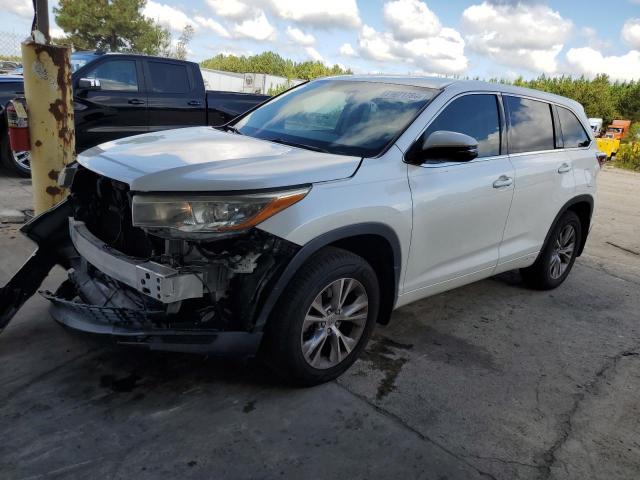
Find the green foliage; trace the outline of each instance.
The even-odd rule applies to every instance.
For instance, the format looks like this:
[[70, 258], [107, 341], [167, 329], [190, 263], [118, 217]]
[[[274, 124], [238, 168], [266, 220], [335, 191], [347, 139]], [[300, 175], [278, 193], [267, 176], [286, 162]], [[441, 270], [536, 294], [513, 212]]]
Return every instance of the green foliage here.
[[605, 126], [616, 118], [640, 121], [640, 81], [622, 82], [612, 82], [607, 75], [602, 74], [590, 80], [584, 77], [574, 78], [568, 76], [554, 77], [541, 76], [532, 80], [516, 79], [513, 84], [519, 86], [537, 89], [561, 95], [574, 99], [583, 105], [588, 116], [592, 117], [603, 118]]
[[292, 60], [284, 58], [274, 52], [268, 51], [257, 55], [249, 56], [240, 56], [220, 54], [201, 62], [201, 67], [206, 68], [241, 73], [261, 73], [275, 75], [290, 78], [311, 79], [324, 76], [347, 74], [352, 74], [351, 69], [343, 70], [340, 66], [336, 65], [329, 67], [318, 61], [295, 62]]
[[194, 33], [194, 29], [191, 25], [187, 25], [183, 30], [175, 46], [173, 46], [172, 36], [168, 31], [157, 38], [158, 46], [158, 51], [154, 54], [160, 56], [174, 58], [182, 60], [186, 60], [187, 55], [188, 45], [192, 38]]
[[285, 91], [292, 87], [294, 85], [286, 84], [286, 83], [278, 86], [272, 87], [269, 88], [267, 94], [271, 96], [274, 96], [284, 92]]
[[0, 61], [10, 61], [22, 63], [22, 60], [20, 56], [8, 55], [0, 55]]
[[640, 171], [640, 141], [633, 144], [629, 143], [625, 144], [621, 144], [616, 156], [614, 166], [636, 171]]
[[60, 0], [59, 5], [53, 8], [57, 24], [68, 34], [65, 41], [71, 44], [78, 50], [130, 51], [154, 55], [169, 47], [171, 43], [171, 37], [169, 31], [148, 18], [144, 17], [142, 13], [146, 0]]

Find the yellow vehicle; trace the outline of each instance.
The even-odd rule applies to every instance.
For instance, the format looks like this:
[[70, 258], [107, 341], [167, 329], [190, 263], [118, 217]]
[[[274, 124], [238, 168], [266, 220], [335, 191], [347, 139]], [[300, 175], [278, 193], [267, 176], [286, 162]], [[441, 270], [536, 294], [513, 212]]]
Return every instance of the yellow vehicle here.
[[605, 137], [600, 138], [596, 138], [597, 148], [601, 151], [606, 154], [609, 159], [617, 152], [620, 146], [620, 140], [606, 134]]

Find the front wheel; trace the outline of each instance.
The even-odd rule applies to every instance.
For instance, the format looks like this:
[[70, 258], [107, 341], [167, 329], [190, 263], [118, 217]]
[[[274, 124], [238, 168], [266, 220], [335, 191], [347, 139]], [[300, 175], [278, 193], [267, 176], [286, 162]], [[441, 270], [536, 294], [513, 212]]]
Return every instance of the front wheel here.
[[262, 354], [263, 359], [288, 381], [296, 384], [308, 386], [326, 382], [339, 376], [352, 365], [366, 345], [375, 324], [379, 307], [379, 286], [375, 272], [364, 259], [350, 252], [338, 248], [328, 247], [315, 254], [300, 270], [291, 281], [280, 299], [267, 327]]
[[530, 267], [521, 270], [522, 277], [527, 285], [533, 288], [541, 290], [549, 290], [557, 287], [562, 284], [569, 274], [577, 256], [578, 250], [581, 243], [581, 223], [579, 218], [573, 211], [567, 211], [561, 217], [555, 226], [535, 263]]

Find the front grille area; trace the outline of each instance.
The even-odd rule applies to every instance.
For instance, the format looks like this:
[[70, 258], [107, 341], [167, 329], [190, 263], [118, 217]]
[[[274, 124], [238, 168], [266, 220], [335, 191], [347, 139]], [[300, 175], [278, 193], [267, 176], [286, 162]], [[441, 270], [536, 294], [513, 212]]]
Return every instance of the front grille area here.
[[127, 255], [144, 258], [148, 258], [162, 251], [162, 244], [154, 244], [162, 242], [149, 238], [143, 230], [132, 225], [130, 197], [130, 192], [127, 184], [94, 173], [80, 166], [73, 182], [71, 193], [75, 219], [85, 222], [91, 233], [110, 246]]

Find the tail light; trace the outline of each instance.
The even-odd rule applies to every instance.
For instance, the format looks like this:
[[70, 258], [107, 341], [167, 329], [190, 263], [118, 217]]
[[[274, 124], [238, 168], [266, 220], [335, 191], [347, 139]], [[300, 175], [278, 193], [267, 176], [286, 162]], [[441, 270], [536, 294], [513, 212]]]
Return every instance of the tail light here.
[[601, 168], [603, 167], [607, 160], [607, 155], [603, 152], [598, 151], [597, 153], [596, 151], [596, 156], [598, 163]]

